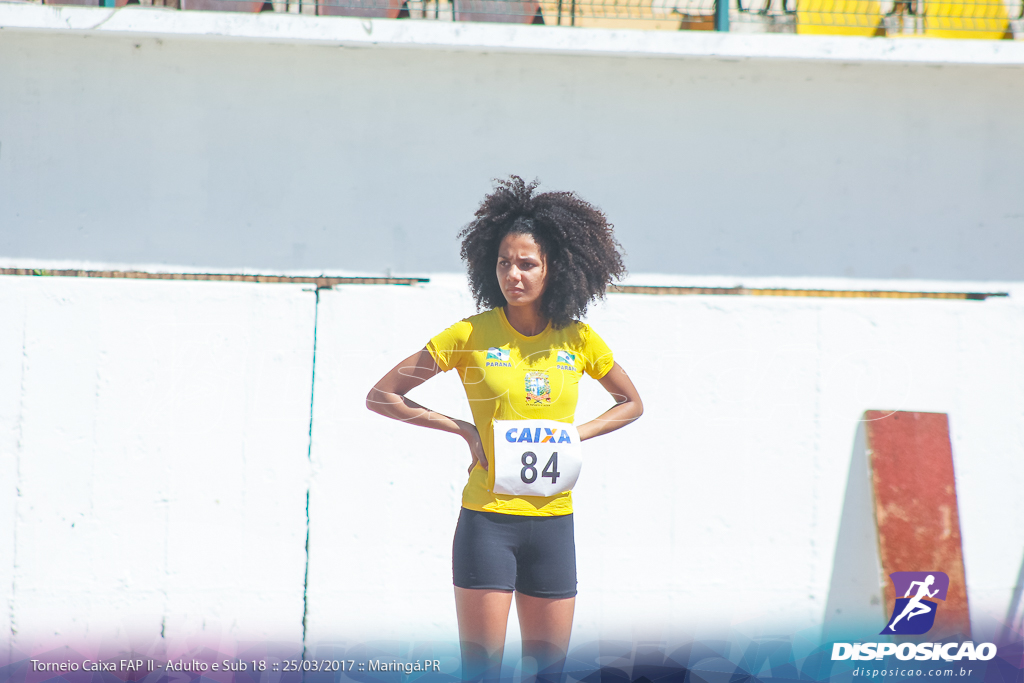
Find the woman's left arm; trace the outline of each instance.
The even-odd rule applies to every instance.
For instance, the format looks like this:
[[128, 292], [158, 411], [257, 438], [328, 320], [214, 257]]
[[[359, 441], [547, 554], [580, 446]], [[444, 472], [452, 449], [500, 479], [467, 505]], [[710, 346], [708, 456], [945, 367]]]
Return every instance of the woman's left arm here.
[[620, 428], [639, 418], [643, 411], [643, 406], [637, 390], [624, 370], [619, 364], [615, 363], [611, 369], [598, 381], [612, 396], [617, 404], [598, 417], [577, 427], [581, 440], [585, 440], [611, 432]]

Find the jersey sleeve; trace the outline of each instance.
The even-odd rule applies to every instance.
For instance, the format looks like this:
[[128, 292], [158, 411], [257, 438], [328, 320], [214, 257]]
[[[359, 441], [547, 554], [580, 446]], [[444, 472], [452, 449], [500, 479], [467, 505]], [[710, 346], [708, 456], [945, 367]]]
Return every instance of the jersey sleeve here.
[[446, 371], [459, 366], [464, 356], [464, 351], [472, 330], [472, 324], [464, 320], [453, 325], [430, 339], [426, 344], [426, 348], [442, 371]]
[[612, 352], [602, 338], [589, 326], [585, 326], [583, 355], [584, 361], [584, 371], [595, 379], [601, 379], [610, 371], [614, 364], [614, 360]]

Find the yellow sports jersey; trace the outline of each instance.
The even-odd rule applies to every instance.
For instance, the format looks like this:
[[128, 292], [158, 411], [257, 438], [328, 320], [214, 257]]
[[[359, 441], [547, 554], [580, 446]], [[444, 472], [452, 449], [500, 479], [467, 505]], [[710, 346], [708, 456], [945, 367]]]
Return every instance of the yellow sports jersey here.
[[[614, 365], [612, 353], [604, 342], [588, 325], [576, 322], [557, 330], [550, 325], [537, 336], [525, 336], [516, 331], [508, 321], [503, 308], [496, 308], [456, 323], [430, 340], [425, 347], [442, 370], [456, 369], [461, 377], [489, 464], [493, 462], [493, 420], [547, 419], [573, 423], [578, 396], [578, 384], [584, 372], [596, 379], [602, 378]], [[531, 516], [553, 516], [570, 514], [572, 510], [571, 492], [565, 492], [551, 497], [513, 496], [492, 493], [494, 483], [493, 466], [488, 472], [478, 464], [472, 471], [463, 493], [463, 507], [472, 510]]]

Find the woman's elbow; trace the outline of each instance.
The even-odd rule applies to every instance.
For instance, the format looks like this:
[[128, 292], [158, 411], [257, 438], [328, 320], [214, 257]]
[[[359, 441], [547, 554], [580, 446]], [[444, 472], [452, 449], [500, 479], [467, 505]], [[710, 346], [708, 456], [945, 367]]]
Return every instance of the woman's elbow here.
[[643, 404], [639, 397], [638, 397], [632, 402], [635, 403], [634, 410], [634, 415], [633, 420], [639, 419], [643, 414]]
[[382, 403], [380, 395], [380, 391], [375, 385], [368, 393], [365, 400], [365, 404], [367, 409], [378, 414], [381, 413], [381, 405]]

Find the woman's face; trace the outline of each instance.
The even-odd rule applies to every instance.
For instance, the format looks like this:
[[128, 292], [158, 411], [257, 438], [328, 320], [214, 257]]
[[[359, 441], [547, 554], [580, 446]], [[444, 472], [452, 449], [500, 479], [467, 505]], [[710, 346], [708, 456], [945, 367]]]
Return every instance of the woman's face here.
[[510, 233], [505, 236], [500, 244], [496, 272], [497, 278], [503, 294], [509, 306], [539, 306], [546, 285], [547, 269], [546, 258], [540, 247], [531, 235], [520, 233]]

